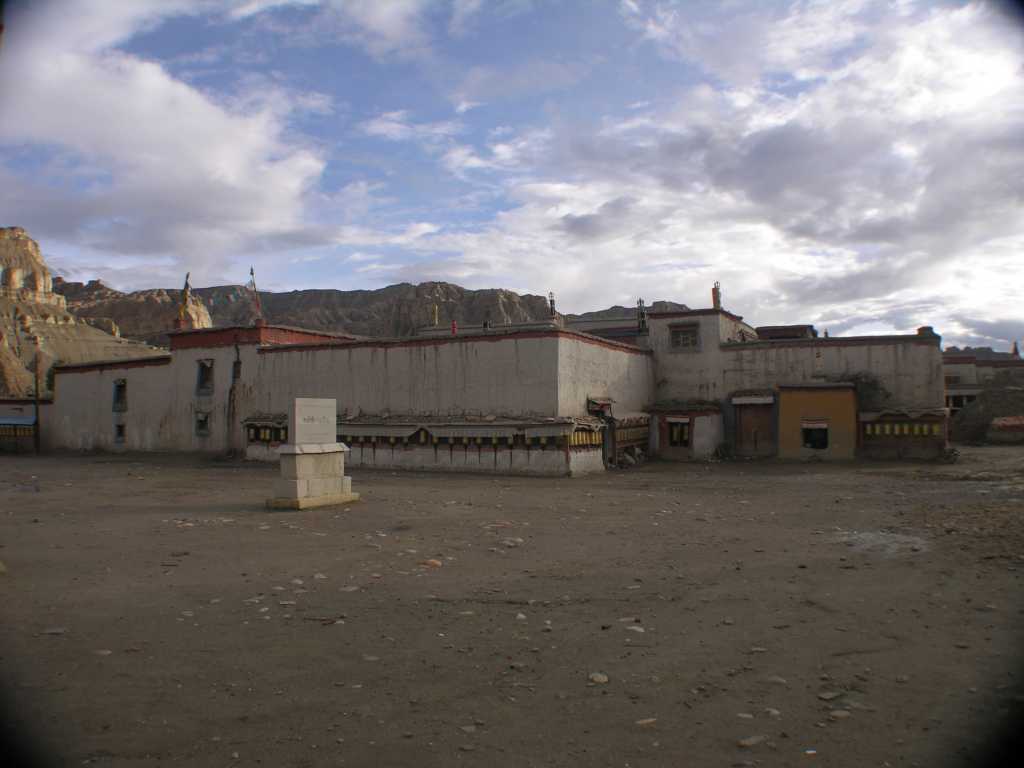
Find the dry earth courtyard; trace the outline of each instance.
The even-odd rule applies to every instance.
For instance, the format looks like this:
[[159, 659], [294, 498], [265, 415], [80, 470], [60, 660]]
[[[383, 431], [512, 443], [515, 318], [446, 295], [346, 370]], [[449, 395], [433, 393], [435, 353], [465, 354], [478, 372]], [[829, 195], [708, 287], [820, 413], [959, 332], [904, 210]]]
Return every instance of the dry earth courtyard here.
[[0, 458], [0, 667], [11, 727], [32, 735], [56, 764], [106, 766], [685, 766], [892, 766], [968, 764], [994, 726], [1021, 698], [1021, 574], [1024, 569], [1024, 468], [1013, 449], [974, 448], [956, 464], [653, 463], [596, 477], [556, 479], [354, 471], [354, 485], [364, 498], [348, 507], [273, 513], [262, 508], [278, 468], [175, 456], [89, 455]]

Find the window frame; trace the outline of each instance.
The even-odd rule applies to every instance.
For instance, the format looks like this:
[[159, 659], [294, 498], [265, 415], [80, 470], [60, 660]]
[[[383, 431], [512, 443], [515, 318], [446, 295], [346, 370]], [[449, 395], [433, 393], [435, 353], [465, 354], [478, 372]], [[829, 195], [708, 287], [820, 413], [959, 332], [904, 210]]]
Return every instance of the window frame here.
[[[801, 426], [801, 444], [804, 449], [820, 451], [828, 450], [830, 446], [829, 435], [829, 424], [809, 427]], [[824, 433], [824, 445], [815, 445], [813, 440], [809, 437], [808, 433]]]
[[196, 360], [197, 365], [196, 392], [196, 396], [205, 396], [214, 394], [215, 382], [215, 361], [211, 358], [205, 358]]
[[[668, 432], [667, 439], [669, 448], [690, 448], [692, 439], [691, 428], [691, 422], [680, 420], [678, 421], [667, 421]], [[675, 438], [673, 432], [677, 430], [680, 436]]]
[[212, 414], [208, 411], [196, 411], [194, 415], [194, 434], [198, 437], [208, 437], [211, 433], [211, 424]]
[[126, 412], [128, 409], [128, 399], [127, 380], [123, 378], [114, 380], [113, 384], [112, 401], [112, 412]]
[[[669, 349], [673, 352], [700, 352], [702, 347], [701, 342], [700, 323], [675, 323], [668, 326], [669, 342]], [[692, 333], [693, 344], [685, 344], [677, 343], [677, 334]]]

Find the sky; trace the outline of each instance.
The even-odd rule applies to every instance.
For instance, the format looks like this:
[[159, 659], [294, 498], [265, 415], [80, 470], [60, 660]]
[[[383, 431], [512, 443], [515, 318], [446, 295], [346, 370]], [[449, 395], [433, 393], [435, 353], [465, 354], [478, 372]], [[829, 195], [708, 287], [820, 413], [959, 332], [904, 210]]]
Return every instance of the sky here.
[[244, 283], [253, 264], [260, 289], [361, 288], [434, 280], [556, 296], [560, 311], [577, 312], [662, 299], [709, 307], [711, 285], [721, 281], [724, 306], [756, 325], [811, 322], [834, 335], [905, 332], [931, 324], [947, 343], [1007, 347], [1024, 333], [1024, 23], [1003, 4], [967, 2], [844, 0], [785, 2], [604, 0], [8, 0], [0, 59], [0, 224], [25, 226], [56, 273], [77, 281], [98, 278], [120, 290], [179, 286], [188, 270], [194, 286]]

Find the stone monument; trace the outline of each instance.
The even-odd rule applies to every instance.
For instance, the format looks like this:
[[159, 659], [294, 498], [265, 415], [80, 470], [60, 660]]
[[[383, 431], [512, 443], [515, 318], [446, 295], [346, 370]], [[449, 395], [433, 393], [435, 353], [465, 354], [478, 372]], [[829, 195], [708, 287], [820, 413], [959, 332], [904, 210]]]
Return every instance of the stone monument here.
[[296, 398], [289, 414], [289, 443], [280, 447], [280, 477], [275, 480], [273, 498], [267, 500], [267, 507], [281, 509], [299, 509], [347, 503], [359, 499], [359, 494], [351, 491], [351, 478], [344, 475], [344, 455], [350, 449], [336, 440], [336, 399]]

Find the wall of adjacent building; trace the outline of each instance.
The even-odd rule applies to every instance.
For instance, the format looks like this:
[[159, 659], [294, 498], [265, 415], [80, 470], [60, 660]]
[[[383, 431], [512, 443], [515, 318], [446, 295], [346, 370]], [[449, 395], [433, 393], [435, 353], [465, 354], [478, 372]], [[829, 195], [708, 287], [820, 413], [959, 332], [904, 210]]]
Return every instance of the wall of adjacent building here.
[[839, 338], [789, 342], [763, 342], [748, 344], [727, 345], [722, 348], [722, 388], [726, 393], [748, 389], [771, 388], [780, 384], [796, 384], [830, 381], [863, 372], [873, 373], [891, 395], [890, 406], [909, 409], [934, 409], [944, 407], [944, 384], [942, 360], [937, 337], [932, 338], [908, 336], [847, 339]]
[[558, 390], [557, 415], [576, 417], [587, 415], [587, 399], [593, 397], [608, 397], [613, 399], [612, 413], [617, 415], [640, 411], [654, 399], [654, 374], [653, 357], [648, 353], [613, 344], [606, 344], [564, 335], [559, 341], [557, 386]]
[[[533, 418], [586, 415], [586, 395], [612, 396], [624, 409], [639, 410], [648, 401], [652, 385], [650, 356], [562, 333], [524, 334], [483, 338], [432, 339], [302, 347], [260, 348], [250, 345], [179, 349], [156, 365], [129, 364], [70, 367], [58, 372], [54, 414], [48, 421], [54, 447], [76, 449], [204, 451], [217, 452], [244, 448], [242, 420], [257, 413], [286, 413], [295, 397], [335, 397], [339, 414], [388, 415], [407, 414], [441, 417], [482, 416]], [[214, 381], [211, 394], [196, 393], [199, 360], [214, 361]], [[114, 381], [127, 381], [127, 408], [121, 412], [112, 411]], [[232, 371], [236, 358], [241, 364], [233, 414], [229, 405]], [[196, 434], [196, 416], [209, 413], [208, 435]], [[117, 422], [125, 425], [124, 442], [115, 440]]]
[[[794, 459], [815, 457], [825, 459], [851, 459], [855, 456], [857, 445], [857, 412], [855, 391], [851, 388], [839, 389], [785, 389], [780, 392], [778, 423], [778, 457]], [[823, 420], [828, 426], [828, 447], [824, 449], [811, 449], [803, 446], [802, 433], [802, 422], [807, 419]]]
[[557, 416], [557, 396], [558, 336], [553, 334], [518, 334], [503, 337], [408, 340], [399, 342], [371, 342], [340, 346], [262, 349], [257, 356], [255, 380], [245, 393], [243, 412], [285, 412], [295, 397], [335, 397], [339, 414], [408, 414], [442, 416], [482, 415]]
[[[717, 314], [649, 318], [649, 344], [654, 354], [655, 395], [653, 400], [686, 399], [719, 400], [726, 395], [722, 388], [721, 363], [721, 325]], [[700, 345], [696, 348], [674, 349], [671, 344], [671, 327], [677, 325], [693, 325], [699, 327]]]
[[[170, 360], [155, 364], [139, 364], [128, 362], [121, 365], [84, 366], [57, 372], [53, 414], [47, 421], [48, 441], [56, 448], [80, 450], [112, 450], [225, 452], [233, 433], [241, 448], [240, 425], [237, 418], [228, 423], [228, 396], [236, 350], [230, 346], [210, 349], [190, 349], [177, 351]], [[197, 394], [199, 359], [214, 361], [213, 388], [209, 394]], [[123, 378], [127, 387], [127, 406], [122, 412], [113, 410], [114, 383]], [[238, 351], [244, 373], [255, 369], [255, 348], [242, 346]], [[196, 433], [196, 416], [200, 413], [209, 414], [208, 434]], [[117, 423], [124, 424], [124, 441], [119, 443], [116, 438]]]

